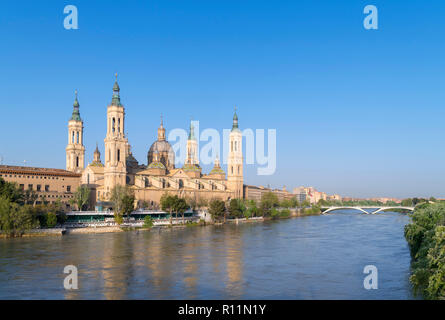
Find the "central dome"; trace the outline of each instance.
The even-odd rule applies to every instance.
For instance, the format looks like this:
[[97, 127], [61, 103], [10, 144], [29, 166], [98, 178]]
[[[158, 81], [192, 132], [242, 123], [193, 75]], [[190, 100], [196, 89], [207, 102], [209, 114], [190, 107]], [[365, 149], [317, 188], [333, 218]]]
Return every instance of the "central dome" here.
[[175, 158], [175, 154], [172, 147], [169, 142], [165, 138], [165, 129], [163, 126], [162, 118], [161, 120], [161, 124], [158, 130], [158, 139], [151, 146], [148, 152], [147, 159], [148, 157], [148, 166], [154, 162], [160, 162], [169, 170], [174, 168]]
[[[164, 140], [162, 141], [155, 141], [151, 146], [148, 152], [148, 163], [149, 165], [153, 162], [157, 161], [162, 163], [165, 167], [169, 168], [173, 168], [175, 160], [175, 155], [172, 147], [168, 141]], [[158, 157], [158, 159], [154, 158]]]

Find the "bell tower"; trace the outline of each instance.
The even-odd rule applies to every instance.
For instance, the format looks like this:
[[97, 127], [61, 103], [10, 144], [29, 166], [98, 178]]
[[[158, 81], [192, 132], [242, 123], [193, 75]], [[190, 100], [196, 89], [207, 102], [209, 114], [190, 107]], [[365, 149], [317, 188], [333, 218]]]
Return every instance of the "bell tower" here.
[[194, 126], [192, 120], [190, 124], [190, 129], [186, 147], [187, 153], [185, 164], [193, 165], [197, 165], [199, 164], [197, 143], [194, 132]]
[[124, 134], [125, 110], [120, 100], [120, 89], [117, 80], [117, 73], [116, 75], [116, 80], [113, 89], [113, 93], [112, 100], [107, 109], [107, 134], [104, 140], [105, 146], [105, 157], [104, 180], [104, 185], [106, 197], [109, 199], [111, 190], [117, 185], [126, 185], [126, 167], [127, 147], [128, 141]]
[[227, 183], [228, 189], [233, 193], [233, 198], [242, 199], [244, 195], [243, 194], [243, 165], [242, 142], [242, 134], [238, 126], [238, 117], [236, 113], [236, 107], [234, 112], [232, 129], [229, 136], [229, 143]]
[[68, 143], [66, 149], [66, 170], [78, 173], [82, 172], [84, 168], [84, 162], [85, 148], [83, 145], [83, 122], [80, 116], [79, 108], [79, 104], [77, 96], [77, 89], [75, 92], [75, 100], [73, 104], [73, 110], [72, 115], [68, 123]]

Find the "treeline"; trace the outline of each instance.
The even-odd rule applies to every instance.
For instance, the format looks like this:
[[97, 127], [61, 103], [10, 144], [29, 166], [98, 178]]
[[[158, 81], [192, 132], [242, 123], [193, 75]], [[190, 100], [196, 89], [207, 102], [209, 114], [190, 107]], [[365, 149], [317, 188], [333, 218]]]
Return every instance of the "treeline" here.
[[2, 233], [10, 237], [15, 237], [20, 236], [25, 232], [33, 228], [44, 227], [54, 227], [57, 223], [59, 219], [64, 219], [63, 214], [58, 218], [57, 214], [61, 211], [61, 207], [60, 203], [52, 204], [43, 204], [35, 205], [36, 195], [28, 191], [23, 191], [17, 184], [8, 182], [0, 177], [0, 229]]
[[[62, 208], [62, 204], [59, 198], [55, 203], [49, 203], [41, 196], [42, 204], [35, 204], [38, 197], [34, 191], [30, 190], [23, 191], [16, 183], [7, 182], [0, 177], [0, 232], [10, 237], [17, 237], [22, 235], [27, 231], [34, 228], [52, 228], [58, 224], [63, 224], [66, 220], [66, 216]], [[71, 204], [81, 209], [87, 205], [90, 190], [86, 187], [79, 187], [74, 194]]]
[[412, 269], [412, 273], [410, 280], [413, 285], [415, 293], [421, 295], [427, 299], [445, 299], [445, 202], [429, 203], [425, 202], [417, 206], [412, 216], [412, 222], [405, 226], [405, 237], [409, 246], [412, 259], [411, 265]]
[[286, 218], [290, 216], [290, 208], [301, 208], [302, 214], [317, 214], [321, 213], [320, 207], [316, 206], [310, 207], [310, 203], [306, 201], [300, 204], [295, 198], [282, 200], [281, 203], [276, 194], [269, 192], [262, 195], [261, 201], [258, 203], [253, 200], [232, 199], [227, 203], [221, 200], [212, 200], [209, 204], [209, 212], [215, 221], [226, 221], [226, 219], [241, 218], [262, 217], [274, 219]]

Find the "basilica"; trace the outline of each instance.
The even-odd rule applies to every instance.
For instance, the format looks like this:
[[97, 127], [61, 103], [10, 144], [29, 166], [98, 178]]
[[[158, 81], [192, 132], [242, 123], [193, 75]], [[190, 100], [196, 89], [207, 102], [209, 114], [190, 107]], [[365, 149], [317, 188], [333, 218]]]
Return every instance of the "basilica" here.
[[203, 173], [199, 164], [197, 142], [192, 123], [190, 127], [187, 143], [186, 160], [182, 167], [175, 167], [175, 154], [171, 145], [167, 140], [162, 117], [157, 132], [157, 139], [150, 147], [147, 154], [147, 164], [140, 164], [132, 154], [131, 147], [125, 132], [125, 109], [120, 98], [120, 90], [116, 75], [111, 102], [108, 106], [106, 114], [107, 128], [104, 141], [104, 163], [101, 159], [101, 154], [97, 145], [94, 154], [93, 161], [85, 167], [85, 148], [83, 144], [83, 121], [80, 116], [77, 94], [74, 102], [72, 115], [68, 123], [68, 144], [66, 148], [66, 170], [81, 175], [81, 184], [86, 185], [92, 190], [91, 206], [97, 203], [105, 203], [110, 200], [111, 190], [117, 185], [128, 185], [134, 192], [138, 207], [147, 206], [159, 206], [160, 197], [165, 193], [193, 199], [198, 202], [202, 200], [244, 198], [243, 181], [242, 134], [238, 126], [238, 118], [236, 112], [233, 117], [232, 129], [229, 136], [229, 147], [227, 173], [222, 169], [219, 159], [215, 157], [213, 169], [207, 174]]

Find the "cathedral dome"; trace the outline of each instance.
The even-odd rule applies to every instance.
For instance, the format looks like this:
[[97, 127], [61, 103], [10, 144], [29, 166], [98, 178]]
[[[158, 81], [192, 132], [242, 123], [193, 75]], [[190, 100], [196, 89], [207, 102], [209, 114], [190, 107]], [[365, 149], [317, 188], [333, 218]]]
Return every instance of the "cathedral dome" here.
[[147, 159], [148, 157], [148, 165], [154, 162], [159, 162], [163, 164], [168, 170], [174, 169], [175, 158], [175, 154], [172, 147], [169, 142], [165, 138], [165, 129], [163, 126], [163, 122], [161, 117], [161, 123], [158, 129], [158, 138], [151, 146], [148, 152]]

